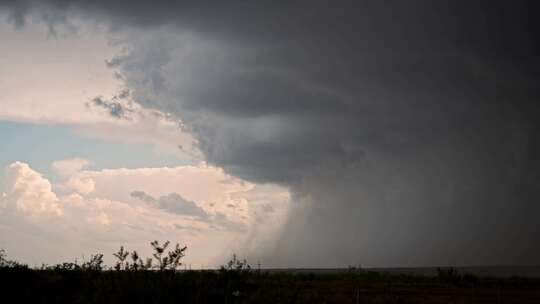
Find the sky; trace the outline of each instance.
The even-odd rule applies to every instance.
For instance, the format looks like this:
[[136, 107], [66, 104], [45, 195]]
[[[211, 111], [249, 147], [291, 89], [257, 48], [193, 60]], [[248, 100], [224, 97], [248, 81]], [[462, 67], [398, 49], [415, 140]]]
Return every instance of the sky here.
[[152, 239], [177, 241], [188, 246], [186, 262], [199, 267], [219, 265], [234, 252], [270, 267], [422, 266], [527, 265], [540, 264], [540, 189], [538, 80], [540, 67], [536, 5], [533, 1], [315, 1], [282, 2], [278, 1], [147, 1], [14, 0], [0, 2], [0, 165], [5, 169], [0, 181], [0, 245], [13, 257], [34, 264], [49, 263], [99, 252], [110, 253], [121, 245], [143, 251]]

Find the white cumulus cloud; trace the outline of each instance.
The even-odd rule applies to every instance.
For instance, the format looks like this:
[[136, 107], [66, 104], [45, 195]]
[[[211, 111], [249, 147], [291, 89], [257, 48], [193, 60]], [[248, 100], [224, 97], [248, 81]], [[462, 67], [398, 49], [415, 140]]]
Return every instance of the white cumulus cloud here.
[[[8, 249], [11, 255], [25, 262], [35, 263], [64, 261], [99, 251], [109, 255], [122, 245], [149, 255], [148, 242], [155, 239], [184, 242], [191, 250], [186, 262], [201, 265], [219, 265], [231, 252], [248, 252], [255, 240], [270, 240], [274, 228], [286, 219], [287, 190], [277, 186], [252, 184], [225, 174], [221, 169], [205, 165], [153, 168], [87, 170], [90, 160], [75, 158], [56, 162], [51, 166], [61, 178], [54, 184], [40, 173], [32, 169], [26, 162], [16, 162], [6, 167], [5, 192], [0, 194], [0, 244]], [[280, 212], [264, 215], [268, 217], [266, 224], [260, 219], [264, 205], [272, 202]], [[146, 196], [133, 196], [135, 191]]]
[[2, 199], [6, 208], [34, 216], [45, 215], [62, 215], [62, 208], [56, 195], [52, 190], [52, 184], [39, 173], [31, 169], [28, 164], [20, 162], [16, 162], [8, 166], [6, 173], [6, 192]]

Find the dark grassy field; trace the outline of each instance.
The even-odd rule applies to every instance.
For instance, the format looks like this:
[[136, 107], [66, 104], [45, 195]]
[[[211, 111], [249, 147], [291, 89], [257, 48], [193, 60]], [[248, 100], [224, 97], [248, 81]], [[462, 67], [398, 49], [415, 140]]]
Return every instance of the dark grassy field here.
[[[531, 275], [511, 276], [508, 268], [479, 268], [445, 268], [363, 269], [359, 268], [337, 269], [281, 269], [253, 270], [245, 260], [239, 260], [235, 256], [218, 270], [179, 270], [186, 248], [177, 246], [167, 252], [168, 241], [162, 245], [152, 241], [155, 252], [152, 258], [143, 259], [136, 253], [121, 249], [114, 255], [118, 261], [111, 268], [103, 265], [103, 254], [92, 255], [89, 260], [82, 263], [65, 263], [34, 268], [6, 259], [4, 252], [0, 250], [0, 289], [8, 303], [540, 303], [540, 278]], [[526, 274], [534, 274], [535, 268], [514, 269]], [[504, 276], [486, 276], [501, 270]]]
[[24, 267], [3, 267], [0, 271], [3, 293], [18, 302], [29, 303], [540, 303], [540, 280], [529, 278], [482, 278], [471, 275], [462, 275], [456, 274], [431, 277], [396, 274], [383, 274], [378, 272], [355, 270], [339, 273], [307, 273], [254, 271], [250, 270], [194, 271], [154, 270], [103, 270], [31, 269]]

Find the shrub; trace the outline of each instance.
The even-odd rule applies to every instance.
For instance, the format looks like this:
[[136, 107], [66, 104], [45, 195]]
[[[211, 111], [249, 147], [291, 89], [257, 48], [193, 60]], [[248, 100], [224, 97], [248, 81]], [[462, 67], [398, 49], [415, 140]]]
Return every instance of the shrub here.
[[252, 267], [248, 264], [246, 259], [242, 260], [238, 259], [236, 254], [233, 254], [232, 259], [227, 262], [226, 264], [221, 266], [220, 269], [221, 272], [234, 272], [241, 273], [250, 272]]
[[89, 261], [83, 262], [82, 266], [81, 264], [81, 269], [83, 270], [98, 271], [102, 271], [104, 267], [103, 260], [103, 254], [94, 254], [96, 255], [91, 255]]
[[7, 259], [7, 255], [4, 249], [0, 249], [0, 268], [28, 268], [28, 266], [15, 261], [9, 260]]
[[[157, 262], [155, 267], [152, 258], [143, 259], [136, 251], [131, 252], [127, 250], [126, 251], [122, 245], [119, 250], [119, 251], [113, 254], [117, 260], [113, 269], [118, 271], [121, 270], [130, 270], [132, 271], [156, 269], [161, 271], [168, 270], [176, 270], [182, 265], [181, 260], [185, 255], [185, 251], [187, 250], [187, 246], [182, 247], [178, 244], [176, 244], [173, 250], [167, 251], [170, 242], [168, 241], [160, 245], [158, 241], [154, 241], [150, 243], [154, 250], [153, 257]], [[128, 261], [128, 256], [131, 260], [131, 262]]]
[[126, 270], [129, 268], [129, 264], [126, 260], [129, 254], [129, 251], [124, 250], [124, 248], [122, 245], [117, 253], [113, 253], [113, 256], [117, 258], [117, 261], [114, 267], [114, 269], [118, 271], [121, 270]]
[[155, 251], [153, 255], [156, 260], [158, 264], [157, 266], [159, 270], [163, 271], [164, 270], [175, 270], [183, 264], [180, 262], [181, 258], [185, 256], [185, 251], [187, 250], [187, 246], [181, 247], [178, 243], [173, 250], [168, 252], [164, 257], [164, 254], [166, 249], [171, 242], [167, 241], [162, 245], [159, 245], [158, 240], [151, 242], [151, 246], [153, 247]]

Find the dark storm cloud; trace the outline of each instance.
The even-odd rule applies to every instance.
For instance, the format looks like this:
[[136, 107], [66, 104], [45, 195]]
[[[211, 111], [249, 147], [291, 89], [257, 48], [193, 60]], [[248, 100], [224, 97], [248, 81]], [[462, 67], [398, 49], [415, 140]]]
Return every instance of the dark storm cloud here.
[[96, 97], [90, 101], [85, 104], [89, 108], [96, 107], [104, 109], [110, 116], [121, 119], [129, 119], [129, 115], [132, 111], [123, 104], [117, 101], [113, 100], [107, 100], [102, 97]]
[[275, 253], [271, 253], [274, 263], [323, 265], [366, 264], [390, 265], [538, 263], [540, 255], [539, 223], [540, 167], [538, 84], [540, 67], [536, 5], [529, 1], [339, 1], [274, 2], [270, 1], [206, 2], [155, 1], [67, 1], [11, 2], [13, 16], [24, 16], [24, 11], [44, 7], [105, 20], [114, 28], [139, 28], [143, 33], [126, 41], [131, 51], [111, 60], [111, 66], [123, 76], [134, 100], [147, 107], [176, 115], [197, 138], [207, 161], [222, 167], [230, 173], [252, 181], [281, 183], [290, 187], [298, 201]]

